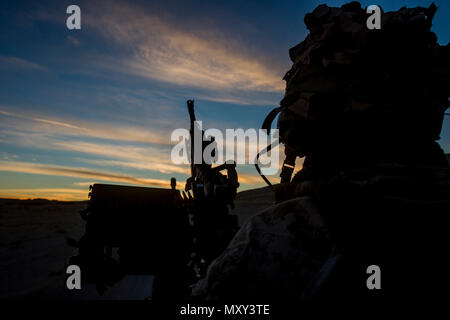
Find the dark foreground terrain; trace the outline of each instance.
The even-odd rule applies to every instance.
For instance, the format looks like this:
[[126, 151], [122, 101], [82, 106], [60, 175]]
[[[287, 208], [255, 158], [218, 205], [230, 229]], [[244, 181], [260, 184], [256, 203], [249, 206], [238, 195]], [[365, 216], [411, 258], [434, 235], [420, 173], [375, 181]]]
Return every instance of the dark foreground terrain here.
[[[74, 250], [66, 244], [66, 237], [79, 239], [84, 232], [84, 223], [80, 217], [79, 212], [87, 206], [88, 202], [63, 202], [38, 199], [34, 200], [24, 200], [0, 199], [0, 300], [7, 299], [134, 299], [145, 298], [151, 290], [151, 278], [130, 277], [118, 284], [101, 298], [97, 293], [94, 287], [85, 287], [79, 292], [69, 292], [64, 288], [65, 270], [65, 263], [72, 254]], [[251, 216], [273, 203], [273, 197], [269, 188], [261, 188], [240, 192], [237, 196], [234, 213], [238, 215], [240, 225]]]

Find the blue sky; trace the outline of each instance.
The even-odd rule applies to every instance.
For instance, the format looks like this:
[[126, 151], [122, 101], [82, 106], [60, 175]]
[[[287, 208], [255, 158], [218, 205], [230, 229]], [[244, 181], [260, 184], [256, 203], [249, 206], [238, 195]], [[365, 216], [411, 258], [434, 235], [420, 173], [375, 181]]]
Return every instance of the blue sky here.
[[[61, 199], [86, 199], [88, 185], [94, 182], [165, 186], [173, 175], [182, 183], [187, 178], [188, 166], [175, 166], [170, 161], [170, 134], [175, 128], [189, 127], [185, 99], [195, 98], [197, 114], [206, 128], [259, 128], [264, 117], [282, 99], [284, 88], [283, 75], [291, 66], [287, 50], [304, 39], [307, 33], [303, 20], [304, 15], [324, 1], [34, 1], [2, 1], [0, 23], [0, 197], [43, 197]], [[434, 1], [439, 7], [433, 27], [442, 45], [450, 42], [450, 2]], [[71, 4], [79, 4], [82, 14], [82, 30], [66, 29], [66, 7]], [[252, 166], [238, 166], [243, 189], [263, 185]], [[432, 1], [361, 1], [363, 6], [379, 4], [387, 11], [405, 6], [429, 5]], [[446, 117], [440, 143], [446, 152], [450, 152], [450, 120]], [[328, 5], [339, 6], [348, 1], [327, 1]]]

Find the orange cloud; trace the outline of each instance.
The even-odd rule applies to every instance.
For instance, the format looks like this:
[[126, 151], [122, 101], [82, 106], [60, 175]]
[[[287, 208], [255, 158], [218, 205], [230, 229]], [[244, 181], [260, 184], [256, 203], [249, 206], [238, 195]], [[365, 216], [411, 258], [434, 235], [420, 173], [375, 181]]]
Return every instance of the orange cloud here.
[[[86, 123], [83, 128], [79, 123], [62, 119], [50, 119], [39, 116], [20, 114], [0, 109], [0, 115], [7, 116], [0, 120], [3, 134], [9, 138], [5, 142], [11, 144], [47, 150], [56, 150], [69, 151], [105, 157], [110, 159], [94, 160], [80, 159], [84, 162], [94, 164], [126, 167], [143, 170], [149, 170], [164, 173], [187, 173], [187, 166], [179, 166], [172, 163], [170, 157], [170, 134], [159, 130], [140, 130], [136, 128], [121, 127], [115, 124], [105, 125], [98, 125], [94, 123]], [[79, 137], [114, 140], [119, 143], [124, 140], [132, 143], [125, 145], [114, 143], [97, 143], [77, 140], [72, 142], [69, 138]], [[146, 147], [135, 145], [143, 142], [150, 144]]]
[[283, 92], [284, 84], [281, 79], [283, 71], [263, 62], [259, 57], [250, 55], [247, 48], [231, 39], [222, 37], [218, 30], [193, 34], [153, 14], [150, 14], [140, 7], [127, 5], [123, 2], [106, 3], [91, 9], [96, 12], [85, 18], [85, 23], [90, 28], [94, 29], [106, 38], [114, 40], [120, 47], [130, 49], [131, 54], [118, 65], [114, 63], [114, 67], [128, 73], [179, 85], [185, 85], [209, 89], [272, 92]]
[[70, 201], [81, 201], [88, 200], [88, 189], [84, 190], [65, 188], [39, 188], [37, 189], [0, 189], [0, 198], [19, 199], [31, 199], [42, 198], [51, 200]]
[[144, 143], [158, 145], [170, 145], [170, 133], [160, 130], [150, 130], [143, 128], [129, 127], [117, 124], [105, 124], [96, 122], [51, 118], [45, 117], [41, 115], [38, 116], [15, 112], [7, 111], [7, 107], [1, 105], [0, 114], [1, 115], [11, 118], [1, 124], [3, 128], [24, 128], [28, 131], [38, 132], [47, 135], [62, 135], [76, 137], [84, 137], [104, 139], [113, 139], [119, 141], [127, 141]]
[[16, 172], [20, 173], [39, 174], [57, 176], [64, 176], [71, 177], [92, 179], [111, 182], [125, 183], [138, 185], [162, 187], [170, 187], [170, 181], [162, 179], [142, 178], [126, 175], [82, 168], [77, 168], [65, 166], [41, 164], [15, 161], [0, 161], [0, 171]]
[[0, 56], [0, 65], [1, 65], [9, 67], [22, 69], [29, 70], [45, 71], [46, 73], [48, 70], [48, 68], [44, 66], [34, 62], [17, 57], [11, 56]]

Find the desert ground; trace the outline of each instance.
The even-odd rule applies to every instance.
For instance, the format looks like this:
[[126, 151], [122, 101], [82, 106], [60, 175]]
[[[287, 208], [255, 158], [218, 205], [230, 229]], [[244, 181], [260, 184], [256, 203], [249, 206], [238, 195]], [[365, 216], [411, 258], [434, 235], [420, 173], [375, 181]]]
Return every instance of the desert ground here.
[[[0, 300], [9, 299], [36, 299], [40, 300], [53, 299], [81, 300], [112, 299], [139, 299], [148, 297], [151, 291], [152, 277], [129, 276], [120, 282], [102, 296], [98, 294], [94, 286], [86, 286], [78, 291], [70, 291], [65, 288], [65, 264], [75, 250], [66, 243], [66, 237], [78, 239], [84, 234], [84, 222], [78, 213], [88, 206], [88, 202], [66, 202], [42, 200], [43, 199], [27, 200], [0, 199]], [[233, 212], [238, 215], [240, 226], [251, 216], [263, 209], [273, 204], [273, 195], [268, 187], [240, 192], [238, 195]], [[144, 291], [147, 295], [143, 296]]]

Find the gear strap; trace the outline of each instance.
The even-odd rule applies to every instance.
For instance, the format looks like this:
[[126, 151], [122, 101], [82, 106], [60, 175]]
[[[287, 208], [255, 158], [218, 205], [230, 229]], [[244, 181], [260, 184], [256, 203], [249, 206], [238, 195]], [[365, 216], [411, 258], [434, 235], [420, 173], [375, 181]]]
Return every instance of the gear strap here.
[[[294, 171], [296, 155], [294, 150], [286, 146], [285, 147], [285, 153], [286, 157], [283, 164], [282, 171], [280, 175], [281, 179], [281, 183], [290, 182], [293, 171]], [[262, 129], [266, 131], [267, 134], [269, 134], [271, 127], [272, 123], [277, 115], [279, 114], [283, 107], [277, 107], [272, 110], [265, 118], [262, 125]], [[257, 154], [255, 164], [257, 171], [265, 182], [273, 189], [273, 187], [269, 180], [262, 174], [260, 168], [258, 164], [259, 158], [261, 154], [269, 152], [274, 145], [270, 144], [263, 150], [262, 150]]]
[[282, 107], [276, 107], [278, 108], [274, 108], [266, 117], [263, 122], [262, 127], [263, 130], [266, 130], [267, 134], [269, 134], [271, 126], [272, 123], [275, 118], [282, 109]]
[[295, 168], [295, 161], [297, 157], [295, 150], [285, 145], [285, 150], [284, 148], [285, 156], [286, 156], [284, 160], [280, 176], [281, 178], [281, 183], [289, 183], [291, 180], [292, 175]]

